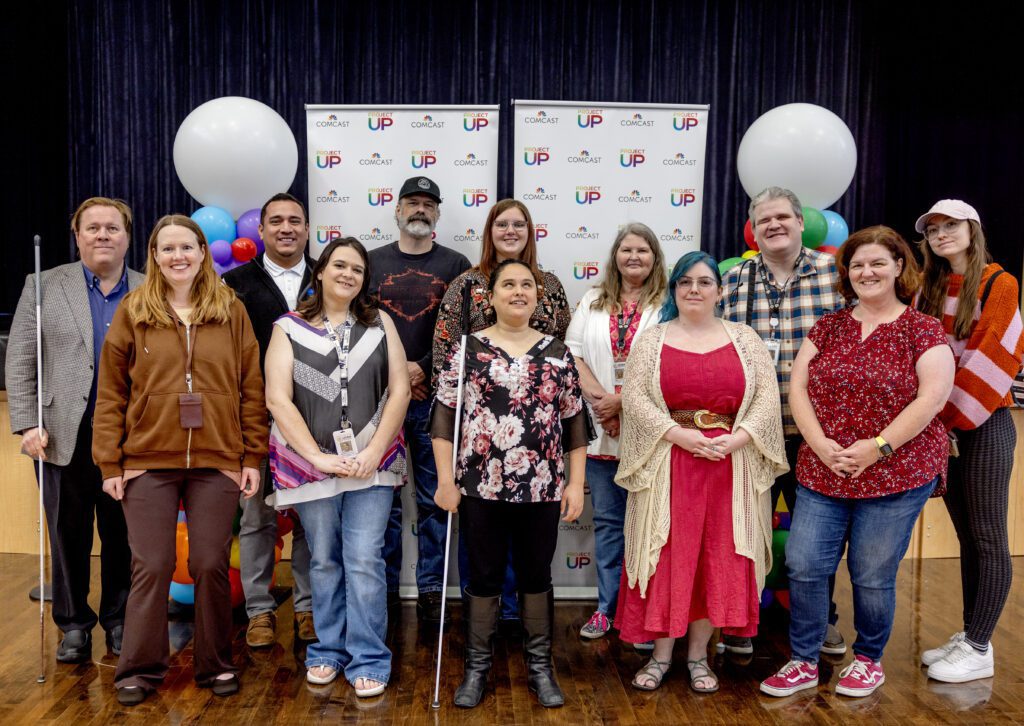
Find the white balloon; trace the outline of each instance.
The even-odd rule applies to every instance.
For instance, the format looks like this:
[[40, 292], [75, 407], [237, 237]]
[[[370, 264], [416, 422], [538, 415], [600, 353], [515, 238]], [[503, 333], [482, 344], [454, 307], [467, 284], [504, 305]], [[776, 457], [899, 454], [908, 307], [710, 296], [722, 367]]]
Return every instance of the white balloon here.
[[298, 149], [293, 133], [282, 117], [263, 103], [245, 97], [223, 97], [206, 102], [195, 109], [181, 123], [174, 141], [173, 158], [176, 171], [183, 186], [201, 205], [224, 208], [236, 219], [249, 209], [260, 206], [275, 193], [287, 191], [295, 177], [298, 161]]
[[849, 187], [856, 169], [857, 151], [853, 135], [840, 117], [823, 107], [804, 103], [793, 103], [774, 108], [762, 115], [748, 128], [741, 141], [737, 156], [737, 169], [740, 180], [747, 194], [752, 197], [768, 186], [780, 186], [795, 192], [805, 206], [824, 209], [837, 201]]

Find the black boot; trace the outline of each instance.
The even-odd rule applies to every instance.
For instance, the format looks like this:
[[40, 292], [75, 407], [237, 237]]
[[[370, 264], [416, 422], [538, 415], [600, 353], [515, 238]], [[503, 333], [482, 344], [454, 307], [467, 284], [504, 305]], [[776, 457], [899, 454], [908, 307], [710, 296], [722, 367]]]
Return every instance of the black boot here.
[[520, 594], [520, 602], [524, 635], [524, 652], [528, 674], [528, 686], [531, 691], [536, 692], [541, 705], [547, 707], [561, 707], [564, 703], [564, 697], [554, 675], [551, 651], [553, 620], [553, 590], [544, 593]]
[[497, 618], [500, 596], [488, 597], [477, 597], [465, 592], [467, 607], [467, 631], [465, 653], [464, 680], [455, 692], [454, 702], [457, 707], [472, 708], [478, 705], [483, 695], [492, 663], [492, 644], [497, 624]]

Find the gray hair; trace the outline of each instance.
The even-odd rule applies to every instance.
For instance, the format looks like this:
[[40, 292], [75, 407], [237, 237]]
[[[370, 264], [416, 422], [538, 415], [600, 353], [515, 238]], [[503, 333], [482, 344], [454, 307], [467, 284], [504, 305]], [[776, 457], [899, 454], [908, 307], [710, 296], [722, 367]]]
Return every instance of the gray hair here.
[[792, 207], [795, 217], [801, 220], [803, 219], [802, 205], [798, 197], [790, 190], [785, 188], [774, 186], [770, 186], [760, 192], [751, 199], [748, 209], [748, 216], [753, 226], [755, 221], [754, 216], [756, 206], [762, 203], [778, 199], [785, 199], [789, 201]]

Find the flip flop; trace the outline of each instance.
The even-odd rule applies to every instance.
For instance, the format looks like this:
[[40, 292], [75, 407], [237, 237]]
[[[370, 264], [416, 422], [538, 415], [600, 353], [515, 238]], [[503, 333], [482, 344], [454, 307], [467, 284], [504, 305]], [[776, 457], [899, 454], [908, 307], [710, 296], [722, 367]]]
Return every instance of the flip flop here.
[[364, 683], [375, 683], [378, 685], [364, 688], [355, 688], [356, 695], [360, 698], [368, 698], [382, 694], [386, 688], [386, 684], [366, 677], [362, 677]]

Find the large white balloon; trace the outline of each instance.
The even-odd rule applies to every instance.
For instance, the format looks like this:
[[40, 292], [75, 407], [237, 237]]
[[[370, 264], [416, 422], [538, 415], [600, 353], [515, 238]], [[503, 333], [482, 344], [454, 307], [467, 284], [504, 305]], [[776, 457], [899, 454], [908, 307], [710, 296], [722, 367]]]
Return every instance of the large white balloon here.
[[849, 187], [856, 169], [857, 151], [853, 135], [840, 117], [823, 107], [804, 103], [794, 103], [777, 107], [760, 116], [749, 128], [741, 141], [737, 156], [737, 169], [741, 183], [751, 198], [768, 186], [780, 186], [794, 191], [804, 205], [823, 210], [837, 201]]
[[193, 110], [183, 121], [176, 134], [173, 150], [174, 165], [181, 183], [201, 205], [224, 208], [236, 219], [246, 211], [260, 206], [273, 194], [289, 190], [297, 172], [298, 150], [294, 136], [284, 119], [271, 108], [257, 101], [242, 97], [222, 97], [205, 103]]

